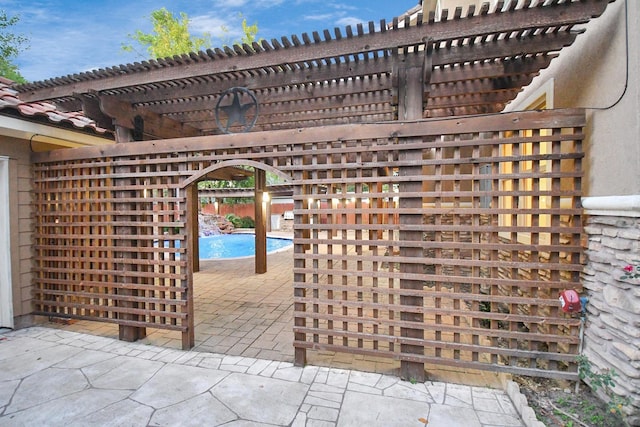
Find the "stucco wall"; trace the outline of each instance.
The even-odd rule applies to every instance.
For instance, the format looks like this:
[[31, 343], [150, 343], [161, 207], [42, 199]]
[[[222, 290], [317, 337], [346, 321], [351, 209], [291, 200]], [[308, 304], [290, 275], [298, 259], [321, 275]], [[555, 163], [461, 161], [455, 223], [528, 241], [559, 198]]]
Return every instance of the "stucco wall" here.
[[32, 269], [32, 242], [33, 228], [31, 200], [32, 194], [30, 154], [28, 141], [24, 141], [2, 137], [0, 141], [0, 155], [10, 157], [9, 167], [10, 193], [10, 222], [11, 260], [13, 297], [13, 304], [15, 327], [18, 328], [30, 322], [28, 315], [32, 312], [31, 295]]
[[[588, 124], [585, 144], [586, 160], [583, 166], [586, 172], [583, 191], [586, 196], [629, 195], [640, 194], [640, 81], [636, 74], [640, 64], [640, 24], [640, 3], [632, 0], [617, 0], [609, 4], [604, 14], [586, 25], [586, 32], [578, 36], [574, 45], [562, 50], [559, 57], [553, 60], [550, 67], [544, 71], [507, 107], [507, 111], [514, 111], [526, 108], [528, 100], [542, 87], [551, 83], [554, 108], [586, 108]], [[628, 26], [625, 20], [625, 11], [628, 18]], [[629, 35], [627, 49], [627, 26]]]

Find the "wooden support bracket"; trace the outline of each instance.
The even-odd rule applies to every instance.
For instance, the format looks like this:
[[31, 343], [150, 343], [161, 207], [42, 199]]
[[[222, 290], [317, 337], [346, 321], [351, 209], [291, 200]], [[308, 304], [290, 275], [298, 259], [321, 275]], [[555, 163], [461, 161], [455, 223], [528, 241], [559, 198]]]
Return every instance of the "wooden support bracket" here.
[[146, 108], [135, 106], [111, 96], [103, 95], [98, 95], [100, 111], [106, 116], [113, 118], [114, 124], [131, 130], [135, 129], [135, 118], [140, 117], [144, 122], [144, 131], [146, 136], [153, 138], [166, 139], [173, 138], [198, 136], [202, 133], [197, 129], [191, 126], [158, 114]]

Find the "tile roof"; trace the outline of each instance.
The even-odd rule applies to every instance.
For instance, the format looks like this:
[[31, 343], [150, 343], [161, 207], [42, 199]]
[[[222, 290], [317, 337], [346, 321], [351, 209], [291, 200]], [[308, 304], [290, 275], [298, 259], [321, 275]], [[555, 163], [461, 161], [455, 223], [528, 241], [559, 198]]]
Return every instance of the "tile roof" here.
[[18, 92], [10, 86], [15, 82], [0, 76], [0, 114], [10, 113], [15, 116], [16, 113], [25, 118], [37, 121], [45, 120], [51, 124], [67, 127], [72, 127], [78, 130], [91, 132], [100, 135], [108, 137], [112, 137], [111, 131], [97, 126], [95, 122], [87, 117], [81, 112], [77, 111], [73, 112], [64, 112], [59, 110], [54, 104], [47, 102], [25, 102], [20, 100]]

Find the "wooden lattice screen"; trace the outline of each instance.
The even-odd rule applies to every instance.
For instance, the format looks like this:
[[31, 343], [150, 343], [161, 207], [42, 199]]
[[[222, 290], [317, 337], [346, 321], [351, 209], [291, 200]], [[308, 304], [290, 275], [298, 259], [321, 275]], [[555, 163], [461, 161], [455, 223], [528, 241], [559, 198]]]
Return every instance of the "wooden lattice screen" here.
[[106, 148], [68, 150], [35, 155], [36, 259], [37, 273], [34, 285], [36, 312], [113, 322], [123, 325], [180, 330], [186, 347], [193, 336], [190, 248], [193, 239], [188, 189], [206, 169], [230, 163], [259, 162], [289, 175], [295, 188], [294, 319], [296, 362], [303, 363], [307, 349], [329, 350], [390, 358], [413, 364], [432, 363], [541, 376], [577, 378], [573, 362], [579, 344], [579, 320], [562, 312], [557, 297], [561, 289], [579, 288], [582, 225], [580, 208], [583, 111], [559, 110], [466, 118], [343, 126], [122, 144]]
[[188, 331], [188, 285], [187, 256], [185, 249], [185, 199], [178, 186], [183, 179], [172, 155], [153, 156], [153, 162], [140, 157], [92, 158], [36, 166], [35, 203], [37, 217], [35, 250], [37, 255], [35, 298], [37, 312], [116, 323], [129, 326], [143, 327], [147, 326]]

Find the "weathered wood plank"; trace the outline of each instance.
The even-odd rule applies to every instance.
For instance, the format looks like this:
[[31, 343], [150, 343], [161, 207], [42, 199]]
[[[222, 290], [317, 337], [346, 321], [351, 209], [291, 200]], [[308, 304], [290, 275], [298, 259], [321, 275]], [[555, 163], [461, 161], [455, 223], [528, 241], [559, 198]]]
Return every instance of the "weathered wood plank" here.
[[351, 140], [355, 134], [361, 139], [421, 137], [427, 135], [435, 135], [478, 132], [516, 131], [520, 129], [536, 129], [563, 126], [561, 127], [579, 128], [585, 125], [584, 110], [544, 110], [521, 112], [494, 116], [488, 119], [481, 117], [470, 117], [419, 121], [399, 123], [395, 122], [355, 125], [346, 125], [315, 129], [299, 129], [227, 135], [221, 136], [217, 135], [156, 141], [146, 141], [120, 146], [84, 147], [71, 150], [58, 150], [32, 154], [32, 158], [35, 163], [44, 163], [108, 157], [112, 158], [191, 151], [208, 151], [220, 148], [230, 147], [234, 148], [273, 145], [297, 145], [310, 144], [320, 141]]

